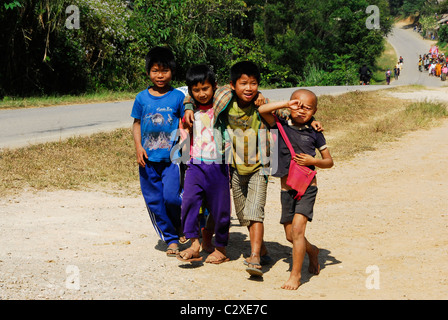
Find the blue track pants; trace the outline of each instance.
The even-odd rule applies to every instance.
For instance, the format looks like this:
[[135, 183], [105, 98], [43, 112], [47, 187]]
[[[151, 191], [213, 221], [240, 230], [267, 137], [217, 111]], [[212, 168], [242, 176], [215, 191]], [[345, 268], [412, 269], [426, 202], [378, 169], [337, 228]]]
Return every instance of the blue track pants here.
[[157, 233], [163, 241], [169, 245], [172, 243], [178, 243], [179, 239], [178, 231], [180, 230], [181, 200], [180, 170], [179, 165], [171, 162], [147, 162], [145, 167], [139, 167], [140, 181], [141, 188], [151, 221]]

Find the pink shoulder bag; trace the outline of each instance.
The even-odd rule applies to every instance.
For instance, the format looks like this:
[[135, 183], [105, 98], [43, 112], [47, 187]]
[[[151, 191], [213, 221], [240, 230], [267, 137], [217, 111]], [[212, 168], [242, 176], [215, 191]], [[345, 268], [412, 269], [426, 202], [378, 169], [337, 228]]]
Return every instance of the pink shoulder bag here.
[[274, 115], [278, 129], [279, 129], [282, 136], [291, 153], [291, 157], [288, 176], [286, 184], [298, 192], [294, 199], [300, 200], [303, 195], [313, 179], [317, 172], [305, 166], [302, 166], [296, 163], [293, 158], [295, 156], [295, 152], [277, 116]]

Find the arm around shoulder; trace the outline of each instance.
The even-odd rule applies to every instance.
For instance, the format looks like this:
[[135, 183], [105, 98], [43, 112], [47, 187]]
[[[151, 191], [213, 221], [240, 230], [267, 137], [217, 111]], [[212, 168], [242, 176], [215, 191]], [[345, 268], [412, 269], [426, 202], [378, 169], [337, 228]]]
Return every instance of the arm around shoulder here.
[[286, 101], [271, 102], [266, 104], [261, 105], [258, 109], [258, 111], [260, 114], [270, 126], [276, 125], [275, 124], [275, 118], [273, 114], [273, 112], [279, 109], [285, 108], [289, 108], [290, 104], [288, 100], [284, 100]]

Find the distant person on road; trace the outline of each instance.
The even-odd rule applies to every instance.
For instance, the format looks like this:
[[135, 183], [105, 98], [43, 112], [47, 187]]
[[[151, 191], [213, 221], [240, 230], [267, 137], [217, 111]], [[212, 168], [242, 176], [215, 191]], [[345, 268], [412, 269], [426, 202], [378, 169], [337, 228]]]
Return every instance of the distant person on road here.
[[447, 74], [448, 72], [448, 68], [447, 64], [445, 64], [442, 69], [441, 72], [441, 79], [442, 81], [446, 81]]
[[370, 83], [370, 79], [372, 74], [371, 70], [368, 68], [366, 64], [365, 64], [359, 69], [360, 79], [360, 85], [367, 85]]
[[183, 101], [185, 97], [184, 93], [172, 87], [170, 83], [175, 72], [176, 66], [174, 55], [168, 48], [160, 47], [153, 47], [146, 56], [146, 71], [153, 84], [136, 95], [131, 114], [134, 119], [133, 126], [133, 133], [137, 162], [139, 166], [140, 186], [151, 221], [158, 235], [167, 245], [166, 255], [170, 257], [177, 257], [179, 250], [180, 235], [181, 197], [181, 181], [179, 165], [171, 161], [170, 153], [176, 142], [173, 134], [179, 127], [179, 122], [184, 114]]
[[430, 63], [430, 60], [427, 54], [425, 54], [424, 57], [424, 65], [425, 71], [428, 71]]
[[428, 73], [429, 76], [435, 76], [435, 63], [433, 62], [431, 62], [429, 66]]
[[386, 81], [387, 85], [390, 85], [391, 75], [391, 71], [389, 68], [386, 72]]
[[435, 66], [435, 75], [436, 77], [440, 77], [441, 75], [442, 66], [438, 61]]
[[398, 78], [399, 77], [401, 73], [401, 69], [400, 64], [401, 63], [397, 62], [396, 67], [395, 65], [397, 72], [397, 80]]

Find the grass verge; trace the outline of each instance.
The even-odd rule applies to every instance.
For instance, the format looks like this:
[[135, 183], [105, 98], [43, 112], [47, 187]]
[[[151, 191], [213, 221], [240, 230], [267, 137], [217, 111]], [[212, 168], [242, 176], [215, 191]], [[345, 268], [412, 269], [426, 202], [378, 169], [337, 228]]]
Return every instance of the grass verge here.
[[441, 120], [448, 117], [447, 105], [443, 103], [427, 102], [410, 102], [406, 100], [395, 99], [385, 95], [380, 91], [370, 93], [357, 91], [337, 97], [327, 96], [320, 97], [318, 112], [316, 116], [324, 125], [329, 134], [327, 139], [331, 148], [331, 153], [336, 160], [346, 160], [361, 152], [375, 150], [381, 143], [394, 141], [408, 132], [421, 129], [426, 129], [440, 124]]
[[385, 43], [385, 49], [382, 55], [377, 59], [373, 68], [372, 84], [377, 84], [386, 85], [386, 78], [385, 74], [388, 68], [390, 68], [393, 75], [393, 69], [396, 64], [399, 58], [395, 50], [391, 44], [386, 40]]
[[[88, 137], [74, 137], [61, 142], [56, 142], [33, 145], [25, 148], [9, 149], [0, 152], [0, 194], [4, 195], [23, 191], [68, 189], [79, 190], [113, 190], [121, 194], [139, 194], [138, 170], [135, 159], [134, 148], [131, 132], [129, 128], [106, 133], [95, 134]], [[320, 96], [316, 118], [323, 123], [328, 144], [336, 162], [351, 158], [364, 151], [373, 150], [383, 143], [397, 139], [409, 131], [428, 128], [439, 124], [441, 120], [448, 117], [447, 106], [441, 103], [425, 102], [414, 103], [390, 97], [380, 91], [372, 92], [357, 92], [336, 96]]]
[[17, 149], [7, 149], [0, 153], [0, 194], [4, 194], [8, 191], [15, 192], [26, 189], [34, 190], [83, 189], [92, 189], [111, 188], [129, 194], [137, 191], [138, 173], [136, 166], [132, 136], [130, 129], [118, 129], [111, 132], [95, 134], [88, 137], [73, 137], [61, 142], [55, 142], [39, 144]]
[[138, 92], [128, 92], [106, 91], [88, 94], [76, 95], [44, 96], [42, 97], [17, 98], [7, 96], [0, 100], [0, 109], [13, 109], [22, 108], [43, 107], [61, 105], [83, 104], [107, 102], [133, 100]]

